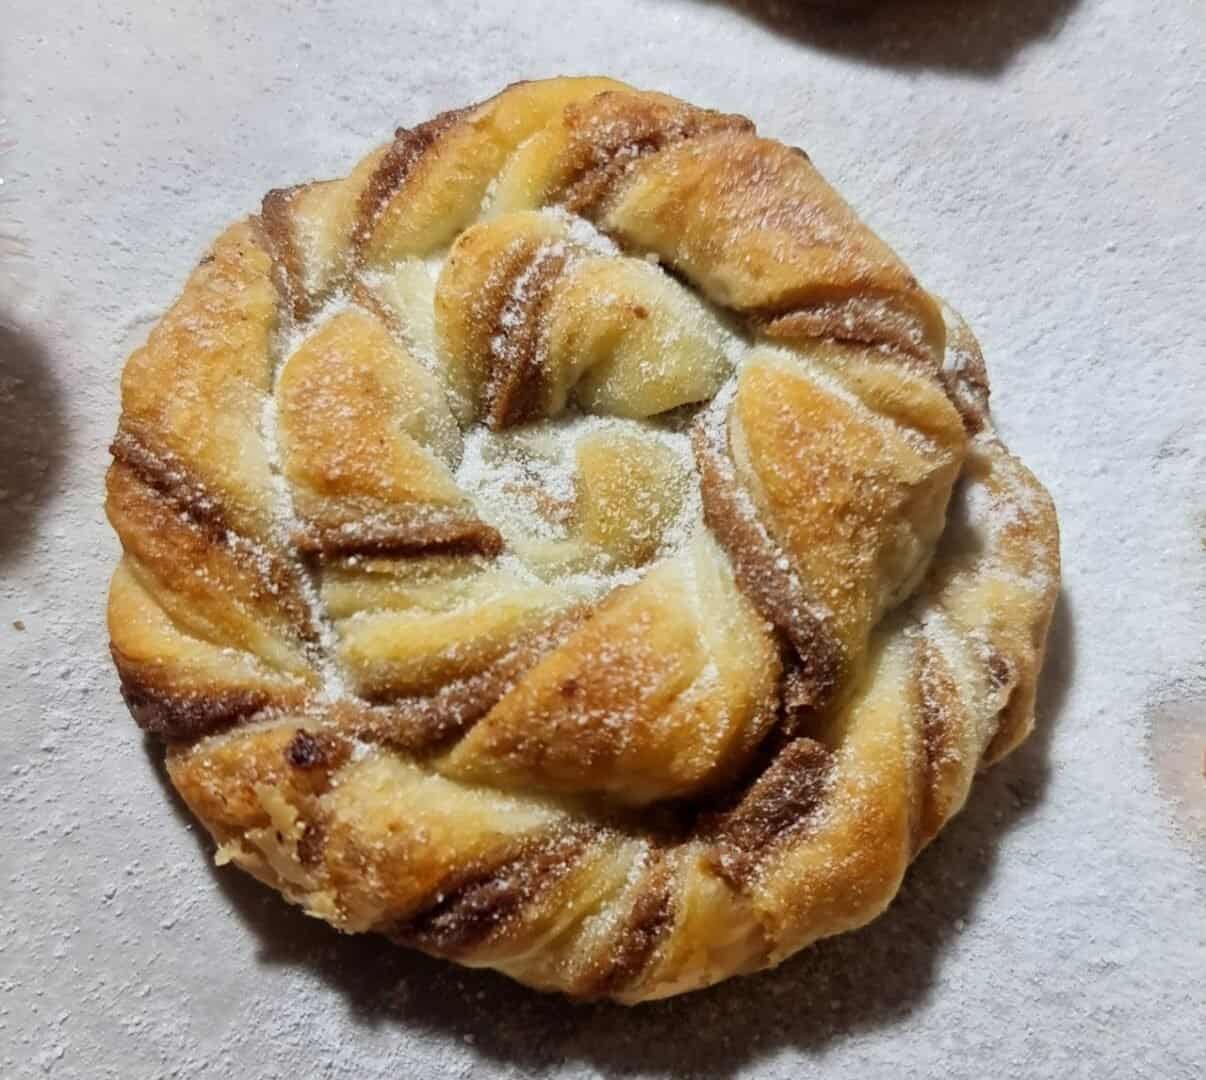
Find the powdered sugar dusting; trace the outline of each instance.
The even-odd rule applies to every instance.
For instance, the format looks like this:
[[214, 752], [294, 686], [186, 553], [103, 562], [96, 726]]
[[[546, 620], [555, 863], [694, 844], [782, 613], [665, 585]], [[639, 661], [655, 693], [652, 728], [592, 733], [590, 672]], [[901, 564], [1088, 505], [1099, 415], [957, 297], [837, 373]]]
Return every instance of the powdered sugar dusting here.
[[613, 240], [601, 232], [590, 222], [578, 215], [572, 214], [560, 207], [551, 207], [541, 210], [544, 214], [559, 222], [564, 228], [567, 240], [584, 251], [594, 254], [611, 257], [621, 255], [620, 249]]
[[[458, 485], [468, 494], [481, 518], [498, 529], [521, 560], [534, 543], [541, 544], [547, 557], [555, 554], [549, 544], [571, 543], [576, 535], [577, 469], [574, 452], [583, 439], [601, 433], [636, 435], [670, 451], [683, 476], [685, 499], [660, 541], [657, 558], [669, 556], [682, 549], [700, 517], [698, 482], [688, 434], [671, 420], [660, 424], [570, 413], [555, 418], [526, 425], [511, 432], [495, 433], [480, 425], [466, 433], [464, 457], [455, 475]], [[636, 580], [640, 569], [609, 566], [605, 558], [594, 559], [595, 567], [584, 566], [582, 558], [570, 561], [558, 578], [570, 592], [598, 594], [609, 587]], [[586, 563], [592, 562], [588, 551], [584, 556]]]
[[[335, 660], [336, 636], [321, 600], [318, 587], [310, 569], [295, 552], [293, 539], [301, 524], [294, 511], [292, 496], [283, 472], [278, 435], [277, 409], [275, 395], [269, 392], [264, 397], [260, 429], [271, 472], [275, 500], [277, 541], [284, 558], [291, 562], [296, 572], [294, 576], [309, 614], [309, 620], [318, 635], [311, 657], [320, 676], [320, 691], [324, 699], [330, 701], [346, 696], [347, 691]], [[273, 382], [288, 349], [292, 352], [301, 341], [296, 332], [278, 343], [274, 351]]]

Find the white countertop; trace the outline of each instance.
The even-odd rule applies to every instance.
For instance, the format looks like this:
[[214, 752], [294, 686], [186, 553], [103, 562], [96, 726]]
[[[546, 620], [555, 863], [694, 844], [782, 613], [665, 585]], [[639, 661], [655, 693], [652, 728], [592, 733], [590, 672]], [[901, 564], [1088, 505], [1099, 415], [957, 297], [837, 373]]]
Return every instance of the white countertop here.
[[[1206, 214], [1206, 15], [1199, 0], [885, 0], [890, 12], [826, 30], [794, 5], [693, 0], [580, 0], [576, 3], [66, 3], [8, 0], [0, 49], [0, 991], [0, 1076], [110, 1077], [749, 1076], [788, 1078], [1134, 1077], [1187, 1080], [1206, 1071], [1206, 807], [1201, 769], [1206, 733]], [[755, 118], [764, 132], [801, 146], [928, 286], [962, 310], [982, 339], [994, 379], [994, 410], [1011, 445], [1052, 489], [1062, 520], [1065, 575], [1034, 739], [975, 789], [968, 809], [918, 861], [894, 907], [871, 928], [810, 950], [773, 973], [638, 1010], [568, 1004], [367, 939], [341, 939], [231, 869], [216, 871], [121, 703], [105, 649], [103, 594], [117, 549], [99, 507], [120, 366], [224, 222], [254, 209], [266, 188], [340, 172], [391, 131], [529, 76], [597, 71]]]

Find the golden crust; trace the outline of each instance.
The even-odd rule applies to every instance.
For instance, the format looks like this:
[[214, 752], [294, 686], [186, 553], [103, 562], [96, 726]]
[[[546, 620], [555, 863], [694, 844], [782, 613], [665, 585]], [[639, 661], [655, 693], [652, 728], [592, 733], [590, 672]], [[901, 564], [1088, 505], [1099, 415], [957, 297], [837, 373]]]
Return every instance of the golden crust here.
[[[715, 549], [705, 542], [679, 559], [660, 562], [635, 585], [613, 591], [579, 630], [543, 659], [470, 732], [438, 767], [447, 775], [499, 787], [578, 794], [603, 794], [624, 805], [686, 797], [728, 781], [743, 765], [774, 718], [773, 697], [779, 672], [775, 645], [745, 599], [732, 586], [698, 580], [709, 572]], [[693, 586], [706, 592], [701, 603], [688, 595]]]
[[132, 353], [122, 373], [120, 438], [140, 447], [168, 471], [181, 469], [217, 504], [233, 529], [262, 538], [270, 532], [272, 519], [270, 467], [259, 433], [259, 418], [271, 383], [270, 341], [278, 323], [277, 294], [272, 279], [272, 261], [253, 223], [243, 222], [226, 229], [192, 274], [179, 300], [153, 330], [145, 346]]
[[[868, 631], [921, 573], [945, 517], [946, 502], [963, 457], [965, 437], [960, 418], [938, 384], [898, 370], [887, 373], [843, 349], [839, 360], [857, 368], [852, 378], [849, 370], [769, 352], [751, 354], [738, 379], [729, 432], [739, 475], [799, 580], [809, 583], [805, 602], [820, 607], [826, 627], [848, 655], [862, 653]], [[889, 398], [880, 387], [885, 374], [892, 382]], [[850, 393], [849, 382], [863, 382], [858, 395]]]
[[276, 388], [281, 461], [300, 527], [294, 539], [300, 550], [327, 554], [387, 553], [444, 548], [496, 554], [502, 545], [498, 534], [476, 516], [448, 470], [461, 453], [461, 436], [438, 381], [393, 340], [383, 323], [366, 312], [352, 310], [335, 316], [294, 351], [281, 368]]
[[893, 345], [932, 355], [941, 349], [944, 328], [937, 306], [885, 244], [864, 226], [801, 152], [744, 131], [723, 131], [683, 142], [641, 161], [632, 171], [621, 195], [602, 218], [603, 227], [637, 248], [654, 251], [693, 282], [718, 304], [772, 320], [771, 335], [797, 339], [832, 338]]
[[591, 414], [643, 418], [711, 398], [730, 374], [717, 321], [689, 291], [644, 260], [591, 249], [591, 235], [573, 237], [565, 220], [524, 209], [476, 224], [458, 237], [440, 274], [433, 301], [439, 357], [464, 419], [483, 417], [495, 430], [563, 412], [571, 398]]
[[385, 265], [405, 255], [424, 255], [450, 241], [473, 220], [491, 181], [512, 151], [577, 100], [589, 99], [619, 84], [601, 77], [520, 82], [476, 108], [445, 114], [412, 132], [400, 131], [391, 150], [380, 167], [362, 207], [362, 253], [368, 265]]
[[230, 860], [341, 930], [370, 930], [463, 964], [491, 966], [535, 987], [631, 1003], [666, 996], [775, 964], [811, 941], [861, 925], [890, 902], [911, 859], [965, 803], [977, 769], [1005, 755], [1027, 735], [1059, 575], [1057, 522], [1047, 493], [993, 433], [983, 359], [968, 328], [925, 291], [797, 151], [758, 137], [749, 122], [598, 78], [517, 84], [486, 102], [399, 132], [343, 178], [268, 193], [259, 216], [224, 232], [126, 370], [105, 508], [125, 550], [108, 597], [112, 653], [135, 720], [168, 739], [171, 780]]
[[141, 727], [170, 739], [190, 739], [234, 724], [267, 708], [299, 708], [312, 693], [314, 680], [308, 670], [298, 675], [272, 668], [248, 652], [229, 649], [183, 632], [143, 585], [129, 557], [124, 558], [113, 575], [108, 600], [108, 621], [112, 655], [120, 677], [123, 696]]

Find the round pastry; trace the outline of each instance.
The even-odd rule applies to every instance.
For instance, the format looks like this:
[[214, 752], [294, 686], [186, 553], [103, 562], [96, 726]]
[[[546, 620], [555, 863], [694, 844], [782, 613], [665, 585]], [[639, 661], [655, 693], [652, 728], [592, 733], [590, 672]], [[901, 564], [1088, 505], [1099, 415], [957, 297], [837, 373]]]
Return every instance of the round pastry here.
[[171, 781], [216, 840], [218, 863], [233, 862], [342, 931], [366, 931], [548, 990], [636, 1003], [777, 964], [813, 940], [864, 924], [889, 904], [911, 859], [963, 805], [976, 770], [1010, 752], [1032, 728], [1035, 685], [1058, 581], [1057, 524], [1049, 497], [992, 430], [983, 360], [970, 333], [855, 216], [800, 151], [757, 136], [752, 123], [598, 77], [518, 83], [488, 101], [398, 132], [341, 179], [269, 192], [259, 213], [224, 231], [125, 370], [106, 509], [125, 549], [108, 596], [112, 654], [134, 719], [165, 740]]

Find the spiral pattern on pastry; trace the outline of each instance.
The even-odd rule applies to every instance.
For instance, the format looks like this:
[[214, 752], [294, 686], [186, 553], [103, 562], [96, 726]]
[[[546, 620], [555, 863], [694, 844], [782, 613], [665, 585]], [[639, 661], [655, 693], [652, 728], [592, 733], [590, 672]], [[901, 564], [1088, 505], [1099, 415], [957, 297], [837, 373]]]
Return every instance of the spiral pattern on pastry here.
[[134, 718], [166, 740], [170, 778], [229, 860], [343, 931], [372, 931], [466, 965], [493, 967], [537, 988], [638, 1003], [773, 965], [814, 940], [864, 924], [890, 902], [911, 859], [965, 803], [975, 770], [1009, 753], [1032, 728], [1035, 686], [1058, 582], [1058, 529], [1049, 496], [992, 430], [983, 361], [967, 326], [926, 292], [822, 179], [802, 152], [759, 137], [751, 123], [601, 78], [519, 83], [486, 102], [399, 132], [343, 178], [269, 193], [259, 214], [224, 231], [122, 375], [122, 412], [107, 484], [107, 512], [124, 548], [108, 597], [112, 653]]

